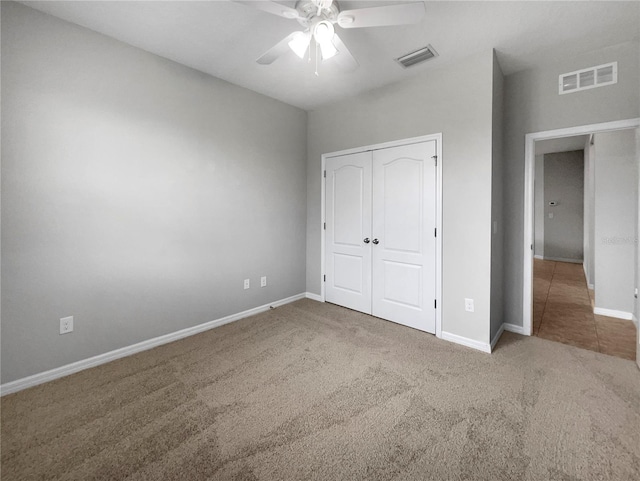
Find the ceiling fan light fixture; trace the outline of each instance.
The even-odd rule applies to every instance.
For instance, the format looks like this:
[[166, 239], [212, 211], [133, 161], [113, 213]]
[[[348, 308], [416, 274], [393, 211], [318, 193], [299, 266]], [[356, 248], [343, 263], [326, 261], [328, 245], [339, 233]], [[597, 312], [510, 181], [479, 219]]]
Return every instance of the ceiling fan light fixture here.
[[336, 55], [338, 51], [337, 50], [331, 41], [331, 40], [318, 44], [320, 45], [320, 46], [322, 58], [324, 60], [328, 59]]
[[[302, 59], [309, 51], [309, 62], [314, 56], [316, 63], [316, 76], [319, 61], [334, 57], [336, 65], [345, 70], [353, 70], [359, 64], [339, 36], [335, 32], [334, 23], [345, 29], [369, 27], [393, 26], [419, 23], [425, 15], [424, 1], [414, 1], [407, 3], [397, 3], [390, 5], [342, 10], [336, 0], [295, 0], [295, 7], [284, 6], [280, 1], [270, 0], [250, 1], [246, 0], [236, 1], [283, 18], [296, 19], [305, 30], [291, 33], [277, 43], [256, 60], [258, 64], [269, 65], [291, 49]], [[422, 55], [415, 56], [415, 51], [409, 59], [401, 58], [397, 60], [405, 67], [416, 64], [425, 59]], [[311, 42], [313, 38], [315, 55], [311, 55]], [[432, 57], [437, 55], [434, 50], [426, 53]]]
[[335, 29], [331, 23], [325, 20], [316, 23], [313, 31], [314, 39], [321, 45], [325, 43], [330, 43], [335, 33]]
[[303, 59], [309, 46], [311, 38], [310, 34], [307, 32], [299, 32], [288, 44], [292, 51], [299, 57]]
[[332, 41], [335, 34], [335, 30], [331, 22], [324, 20], [317, 23], [313, 28], [313, 36], [316, 42], [319, 46], [321, 50], [322, 58], [324, 60], [328, 59], [336, 55], [337, 50], [333, 44]]

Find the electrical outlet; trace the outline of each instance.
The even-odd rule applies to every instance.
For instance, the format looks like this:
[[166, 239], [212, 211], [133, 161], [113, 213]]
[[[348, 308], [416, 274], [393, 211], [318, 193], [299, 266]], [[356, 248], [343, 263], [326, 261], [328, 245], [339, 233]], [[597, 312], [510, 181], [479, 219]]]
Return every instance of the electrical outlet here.
[[244, 288], [245, 290], [250, 288], [250, 279], [245, 279], [244, 282]]
[[65, 317], [60, 319], [60, 335], [70, 333], [73, 331], [73, 320], [74, 322], [73, 316], [68, 316], [70, 317]]
[[261, 287], [266, 287], [267, 285], [267, 278], [268, 277], [265, 276], [261, 277], [260, 284]]
[[470, 312], [474, 312], [474, 300], [472, 299], [465, 298], [465, 311]]

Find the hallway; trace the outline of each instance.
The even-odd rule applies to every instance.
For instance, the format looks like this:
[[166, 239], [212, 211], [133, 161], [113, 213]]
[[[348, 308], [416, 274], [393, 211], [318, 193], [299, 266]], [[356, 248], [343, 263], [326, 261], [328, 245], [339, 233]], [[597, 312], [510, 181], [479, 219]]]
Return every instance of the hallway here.
[[636, 329], [632, 321], [594, 315], [590, 297], [585, 278], [582, 265], [569, 263], [534, 259], [534, 315], [533, 335], [542, 338], [630, 360], [635, 360], [636, 352], [635, 342], [636, 336]]

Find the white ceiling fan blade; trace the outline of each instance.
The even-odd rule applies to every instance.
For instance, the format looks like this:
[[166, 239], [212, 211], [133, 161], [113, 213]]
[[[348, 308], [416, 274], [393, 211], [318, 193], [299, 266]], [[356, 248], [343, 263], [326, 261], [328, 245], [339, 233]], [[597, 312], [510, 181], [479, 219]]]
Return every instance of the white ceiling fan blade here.
[[291, 50], [288, 44], [299, 35], [305, 32], [295, 31], [283, 39], [266, 52], [256, 60], [256, 62], [263, 65], [267, 65], [273, 63], [277, 58]]
[[293, 8], [272, 1], [266, 0], [255, 0], [251, 1], [239, 0], [234, 0], [237, 2], [254, 8], [259, 9], [272, 14], [280, 16], [285, 18], [294, 19], [299, 17], [298, 11]]
[[337, 34], [335, 34], [332, 41], [334, 45], [338, 51], [338, 54], [334, 58], [339, 67], [347, 71], [351, 71], [356, 69], [359, 65], [356, 60]]
[[424, 2], [413, 3], [367, 8], [341, 11], [338, 17], [338, 25], [344, 28], [355, 28], [398, 25], [410, 24], [419, 22], [425, 14]]

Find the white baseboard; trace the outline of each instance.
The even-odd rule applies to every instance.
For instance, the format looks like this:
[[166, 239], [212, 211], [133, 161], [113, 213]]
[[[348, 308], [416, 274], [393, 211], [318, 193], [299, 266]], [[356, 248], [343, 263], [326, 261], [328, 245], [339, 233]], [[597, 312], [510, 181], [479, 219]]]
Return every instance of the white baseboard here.
[[534, 258], [537, 259], [543, 260], [544, 258], [544, 256], [542, 255], [534, 255]]
[[306, 298], [316, 301], [321, 302], [323, 302], [322, 298], [320, 295], [309, 292], [306, 292], [305, 295]]
[[544, 259], [545, 260], [560, 262], [583, 264], [584, 260], [582, 259], [571, 259], [567, 258], [551, 257], [545, 256]]
[[622, 319], [627, 320], [632, 320], [633, 314], [629, 312], [622, 311], [604, 308], [594, 307], [594, 314]]
[[494, 348], [504, 331], [505, 330], [504, 323], [502, 323], [498, 331], [492, 340], [490, 344], [491, 352]]
[[448, 332], [442, 331], [441, 339], [448, 341], [468, 347], [481, 351], [488, 353], [492, 352], [491, 351], [491, 344], [470, 339], [454, 334]]
[[273, 307], [277, 307], [305, 298], [306, 294], [302, 293], [235, 314], [160, 336], [76, 362], [0, 385], [0, 396], [12, 393], [47, 382], [124, 357], [150, 349], [187, 337], [245, 318], [268, 310]]
[[504, 323], [503, 326], [504, 326], [504, 330], [510, 332], [522, 335], [530, 335], [529, 333], [525, 333], [524, 331], [524, 327], [522, 326], [512, 324], [508, 323]]
[[590, 290], [594, 290], [595, 288], [594, 284], [586, 284], [588, 285], [588, 289]]

